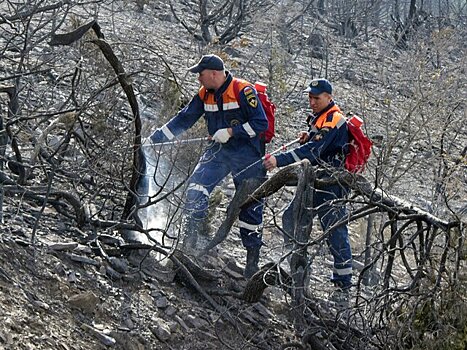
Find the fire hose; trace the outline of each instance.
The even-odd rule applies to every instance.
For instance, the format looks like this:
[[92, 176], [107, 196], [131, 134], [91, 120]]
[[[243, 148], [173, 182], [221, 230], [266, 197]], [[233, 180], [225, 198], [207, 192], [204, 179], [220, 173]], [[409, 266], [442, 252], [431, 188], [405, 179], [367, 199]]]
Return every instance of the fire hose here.
[[210, 140], [210, 137], [200, 137], [202, 138], [197, 138], [181, 140], [172, 141], [168, 142], [154, 143], [147, 143], [143, 142], [142, 146], [145, 147], [154, 147], [169, 146], [187, 144], [199, 142], [206, 141]]
[[[281, 146], [275, 150], [271, 152], [266, 154], [258, 160], [249, 165], [239, 172], [232, 177], [234, 178], [238, 176], [259, 163], [270, 158], [273, 155], [286, 150], [289, 147], [294, 144], [299, 142], [301, 138], [297, 138], [290, 142]], [[211, 140], [211, 137], [202, 137], [200, 138], [196, 138], [183, 140], [179, 140], [167, 142], [149, 144], [143, 143], [143, 147], [169, 146], [187, 144], [205, 141]]]
[[275, 150], [271, 152], [266, 154], [261, 158], [253, 163], [249, 165], [242, 170], [236, 174], [231, 177], [235, 178], [238, 177], [238, 176], [254, 166], [263, 161], [268, 159], [273, 155], [286, 150], [288, 147], [300, 141], [300, 137], [288, 143], [281, 146]]

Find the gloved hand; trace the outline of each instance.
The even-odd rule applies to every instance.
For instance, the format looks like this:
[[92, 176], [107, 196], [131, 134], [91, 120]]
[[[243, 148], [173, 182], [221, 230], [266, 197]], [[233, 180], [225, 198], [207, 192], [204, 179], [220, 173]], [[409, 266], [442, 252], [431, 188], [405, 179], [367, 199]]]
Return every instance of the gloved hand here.
[[220, 129], [216, 131], [212, 137], [212, 140], [216, 141], [214, 142], [225, 143], [230, 139], [231, 135], [228, 128], [223, 128], [225, 129]]

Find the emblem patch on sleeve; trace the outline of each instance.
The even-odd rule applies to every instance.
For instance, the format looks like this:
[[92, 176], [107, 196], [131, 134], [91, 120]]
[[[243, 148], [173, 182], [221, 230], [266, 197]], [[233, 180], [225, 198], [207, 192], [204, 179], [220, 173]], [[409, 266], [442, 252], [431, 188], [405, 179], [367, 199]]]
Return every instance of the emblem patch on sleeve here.
[[321, 140], [323, 137], [323, 135], [318, 133], [319, 134], [317, 134], [313, 137], [313, 141], [317, 142]]
[[246, 87], [243, 91], [246, 99], [248, 103], [251, 107], [256, 108], [258, 104], [258, 102], [255, 94], [254, 93], [252, 88], [250, 87]]
[[328, 133], [330, 129], [328, 128], [321, 128], [318, 132], [313, 138], [313, 142], [314, 141], [318, 142], [319, 141]]
[[233, 127], [240, 125], [241, 123], [240, 121], [236, 119], [232, 119], [230, 122], [230, 126]]

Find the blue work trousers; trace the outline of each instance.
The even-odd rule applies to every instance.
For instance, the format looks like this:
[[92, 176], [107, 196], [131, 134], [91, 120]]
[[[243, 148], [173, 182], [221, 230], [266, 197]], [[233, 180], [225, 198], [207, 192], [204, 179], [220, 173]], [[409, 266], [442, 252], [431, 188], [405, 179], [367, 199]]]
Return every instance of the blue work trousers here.
[[[327, 238], [327, 242], [334, 260], [334, 266], [331, 280], [343, 288], [347, 288], [351, 286], [352, 269], [352, 255], [347, 226], [345, 224], [331, 230], [328, 234]], [[315, 190], [313, 198], [313, 204], [314, 212], [318, 214], [321, 226], [324, 232], [327, 232], [335, 223], [339, 222], [347, 217], [347, 212], [344, 203], [336, 203], [330, 204], [333, 200], [345, 198], [349, 190], [339, 185], [334, 185], [322, 190]], [[293, 205], [289, 205], [289, 207], [284, 211], [282, 220], [284, 231], [293, 238], [294, 226]], [[289, 237], [285, 237], [286, 242]]]
[[[235, 187], [237, 190], [243, 180], [251, 178], [257, 178], [263, 181], [266, 173], [261, 161], [261, 156], [256, 148], [249, 143], [245, 143], [245, 146], [240, 149], [236, 150], [224, 146], [218, 143], [213, 143], [207, 149], [201, 157], [194, 171], [189, 180], [186, 196], [185, 210], [188, 215], [189, 220], [196, 222], [203, 222], [206, 218], [210, 195], [216, 186], [223, 179], [230, 173], [232, 173]], [[242, 209], [239, 215], [238, 226], [240, 227], [240, 231], [242, 242], [245, 248], [253, 248], [262, 246], [262, 224], [263, 202], [258, 203], [254, 203], [247, 207]], [[244, 171], [245, 168], [258, 161], [258, 163]]]

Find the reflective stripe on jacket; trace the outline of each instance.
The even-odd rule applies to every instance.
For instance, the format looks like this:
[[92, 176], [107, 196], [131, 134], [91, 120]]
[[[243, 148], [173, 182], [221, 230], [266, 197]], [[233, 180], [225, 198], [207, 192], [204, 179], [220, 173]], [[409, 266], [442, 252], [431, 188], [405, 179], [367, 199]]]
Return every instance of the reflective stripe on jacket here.
[[330, 165], [338, 167], [343, 165], [348, 146], [348, 132], [346, 120], [338, 106], [332, 101], [329, 106], [312, 120], [309, 131], [309, 141], [294, 150], [280, 154], [276, 156], [277, 166], [281, 167], [304, 159], [309, 159], [312, 165], [317, 165], [321, 162], [325, 162]]
[[267, 129], [268, 123], [263, 109], [253, 86], [246, 81], [240, 80], [239, 87], [239, 100], [237, 101], [233, 87], [233, 78], [231, 74], [227, 72], [226, 80], [222, 86], [216, 91], [207, 91], [205, 87], [201, 87], [197, 95], [174, 117], [162, 127], [156, 130], [151, 137], [153, 142], [162, 142], [171, 140], [194, 125], [203, 114], [206, 121], [209, 135], [213, 135], [217, 130], [232, 127], [233, 134], [229, 141], [222, 146], [229, 148], [240, 150], [245, 143], [250, 143], [254, 145], [256, 149], [260, 150], [260, 143], [259, 134]]

